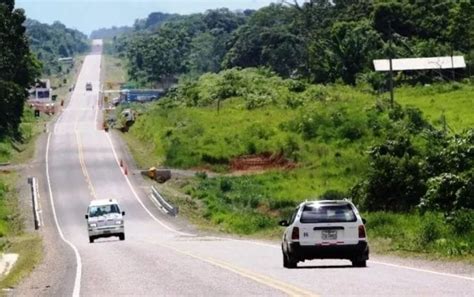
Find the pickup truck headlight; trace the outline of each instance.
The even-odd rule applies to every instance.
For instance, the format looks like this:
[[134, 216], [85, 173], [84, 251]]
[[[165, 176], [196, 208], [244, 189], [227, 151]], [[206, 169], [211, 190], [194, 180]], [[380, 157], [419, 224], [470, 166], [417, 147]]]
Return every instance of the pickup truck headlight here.
[[96, 227], [97, 227], [97, 224], [96, 223], [92, 223], [88, 225], [90, 226], [88, 227], [93, 227], [91, 228]]
[[124, 222], [121, 220], [117, 220], [115, 223], [115, 224], [120, 225]]

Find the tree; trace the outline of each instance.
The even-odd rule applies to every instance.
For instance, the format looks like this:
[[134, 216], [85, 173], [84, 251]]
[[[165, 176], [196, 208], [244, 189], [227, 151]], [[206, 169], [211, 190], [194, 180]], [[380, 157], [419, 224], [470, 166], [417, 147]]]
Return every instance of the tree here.
[[372, 28], [368, 22], [336, 22], [327, 34], [325, 38], [320, 38], [312, 42], [310, 46], [310, 68], [313, 75], [313, 80], [319, 82], [332, 82], [340, 78], [347, 84], [355, 84], [357, 74], [367, 69], [376, 51], [380, 46], [380, 38], [377, 32]]
[[23, 25], [25, 18], [23, 10], [19, 9], [14, 9], [14, 0], [0, 0], [0, 40], [0, 125], [0, 137], [8, 135], [18, 136], [18, 129], [21, 119], [24, 103], [28, 94], [26, 90], [34, 81], [39, 74], [39, 63], [30, 52], [27, 39], [25, 35], [25, 28]]
[[250, 67], [267, 66], [281, 75], [285, 76], [289, 76], [298, 71], [304, 63], [305, 53], [303, 41], [298, 33], [298, 28], [291, 25], [296, 16], [293, 10], [283, 5], [271, 4], [271, 5], [258, 11], [251, 16], [247, 24], [239, 28], [234, 35], [230, 48], [224, 59], [223, 64], [224, 68], [241, 67]]

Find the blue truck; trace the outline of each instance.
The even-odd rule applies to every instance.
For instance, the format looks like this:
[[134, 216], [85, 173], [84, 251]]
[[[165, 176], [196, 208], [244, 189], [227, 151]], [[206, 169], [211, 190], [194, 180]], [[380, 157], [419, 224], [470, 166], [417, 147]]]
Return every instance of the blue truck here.
[[134, 102], [147, 102], [157, 100], [161, 98], [165, 93], [163, 89], [148, 90], [126, 89], [122, 89], [120, 95], [120, 102], [125, 102], [129, 103]]

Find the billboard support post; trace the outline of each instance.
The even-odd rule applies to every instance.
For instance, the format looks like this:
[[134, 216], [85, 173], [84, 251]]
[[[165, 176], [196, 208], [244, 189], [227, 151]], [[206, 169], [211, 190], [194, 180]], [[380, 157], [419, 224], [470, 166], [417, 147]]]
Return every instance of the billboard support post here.
[[393, 68], [392, 61], [393, 57], [392, 38], [392, 30], [391, 23], [389, 20], [388, 24], [389, 28], [389, 78], [390, 98], [390, 105], [393, 110], [394, 104], [394, 100], [393, 73]]

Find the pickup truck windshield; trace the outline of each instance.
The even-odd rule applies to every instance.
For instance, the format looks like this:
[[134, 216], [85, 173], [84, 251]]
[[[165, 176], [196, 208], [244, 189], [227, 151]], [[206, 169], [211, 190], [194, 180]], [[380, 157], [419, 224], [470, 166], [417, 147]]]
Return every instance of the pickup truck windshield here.
[[120, 211], [118, 205], [114, 204], [109, 204], [111, 205], [92, 206], [89, 209], [89, 216], [92, 217], [96, 217], [105, 215], [113, 213], [120, 213]]

